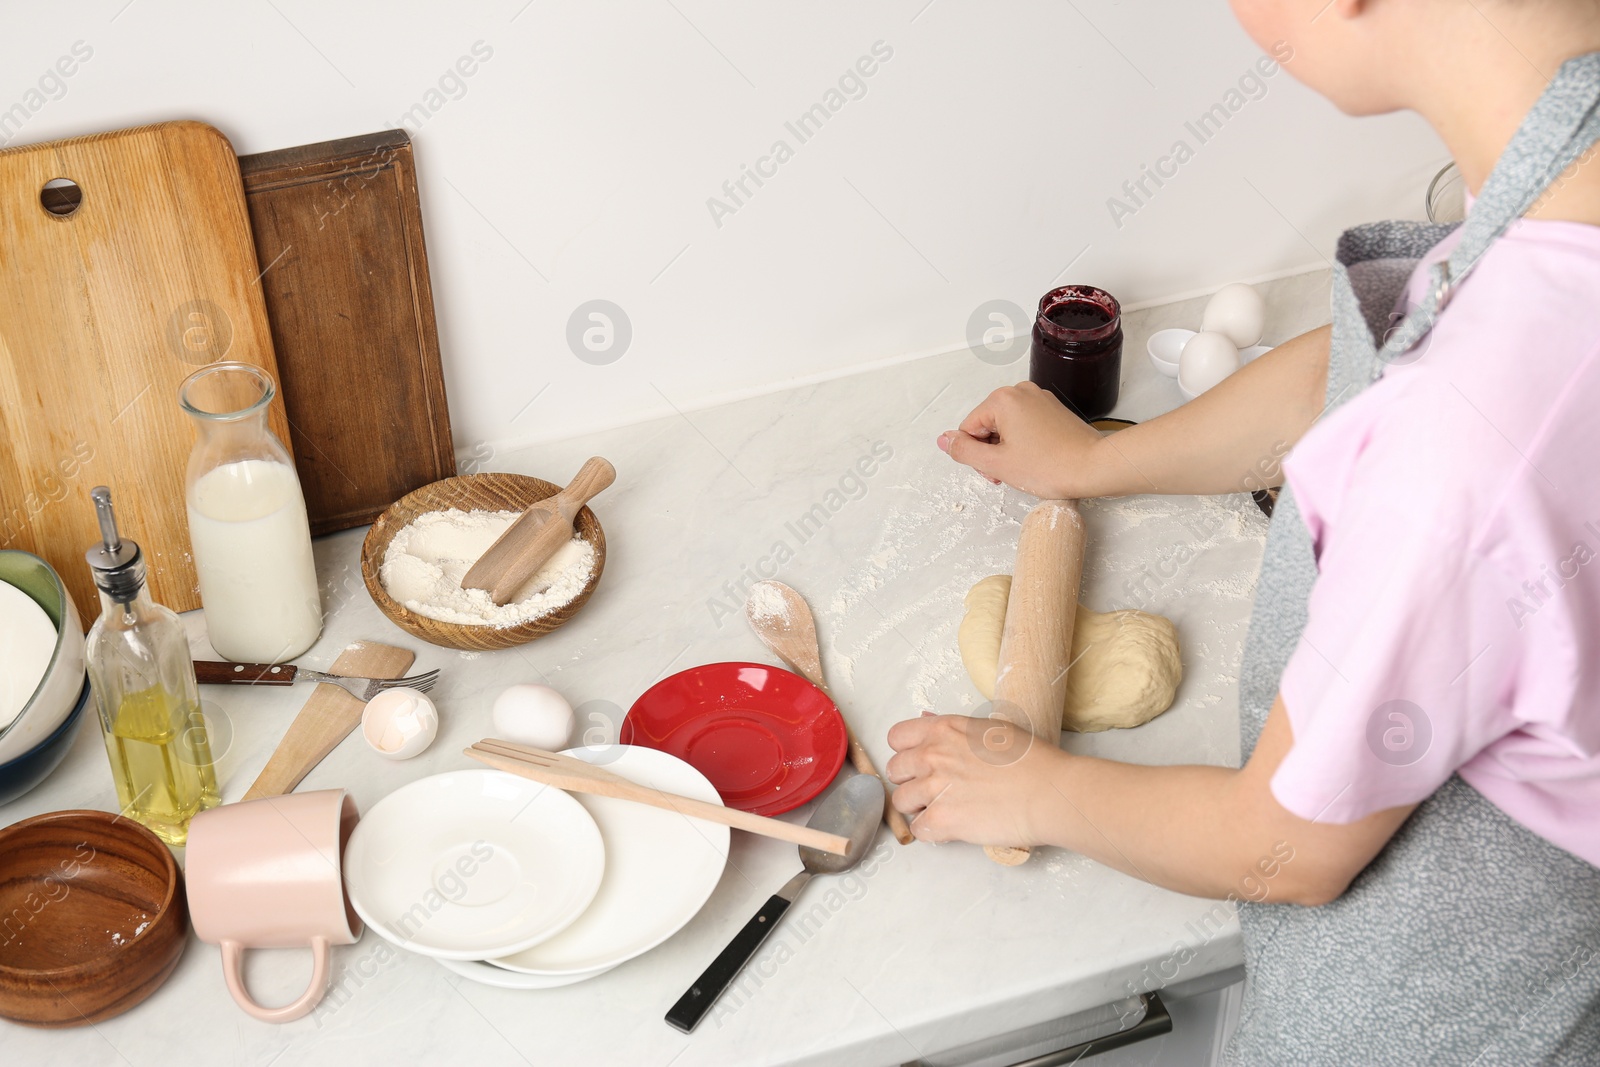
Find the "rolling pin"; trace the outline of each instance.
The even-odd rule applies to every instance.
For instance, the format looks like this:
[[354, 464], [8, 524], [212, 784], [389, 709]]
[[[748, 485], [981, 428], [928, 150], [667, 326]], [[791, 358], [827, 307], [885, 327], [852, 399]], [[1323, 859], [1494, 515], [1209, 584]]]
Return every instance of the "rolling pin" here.
[[[1075, 617], [1085, 551], [1085, 526], [1075, 500], [1041, 500], [1023, 520], [1003, 630], [993, 705], [995, 716], [1027, 727], [1037, 739], [1059, 746]], [[994, 861], [1010, 867], [1025, 862], [1031, 853], [1027, 847], [985, 846], [985, 853]]]

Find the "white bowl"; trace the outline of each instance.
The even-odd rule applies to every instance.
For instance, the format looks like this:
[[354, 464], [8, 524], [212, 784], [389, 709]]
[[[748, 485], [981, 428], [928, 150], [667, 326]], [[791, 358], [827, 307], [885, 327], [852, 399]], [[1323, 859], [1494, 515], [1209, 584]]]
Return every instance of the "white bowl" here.
[[461, 770], [419, 779], [387, 795], [370, 810], [353, 831], [344, 854], [346, 891], [357, 912], [380, 936], [419, 954], [445, 959], [478, 960], [518, 953], [558, 934], [581, 916], [600, 888], [606, 861], [600, 830], [586, 809], [567, 793], [508, 773], [492, 770]]
[[525, 974], [505, 969], [484, 961], [471, 961], [439, 959], [441, 965], [453, 972], [478, 983], [506, 989], [529, 990], [556, 988], [573, 984], [595, 977], [612, 969], [608, 967], [592, 972], [554, 976]]
[[40, 605], [57, 629], [57, 641], [51, 661], [29, 701], [7, 727], [0, 731], [0, 764], [23, 755], [52, 734], [71, 715], [84, 684], [86, 665], [83, 628], [75, 604], [54, 570], [41, 558], [19, 550], [0, 550], [0, 580], [23, 591]]
[[1147, 350], [1151, 363], [1159, 373], [1171, 377], [1176, 377], [1179, 369], [1179, 358], [1183, 347], [1196, 331], [1177, 328], [1160, 330], [1151, 335], [1147, 342]]
[[[1147, 353], [1152, 364], [1158, 372], [1166, 376], [1177, 378], [1179, 370], [1179, 358], [1184, 345], [1197, 331], [1175, 328], [1170, 328], [1153, 333], [1147, 341]], [[1271, 345], [1256, 345], [1239, 351], [1241, 367], [1275, 347]], [[1193, 399], [1194, 395], [1179, 386], [1186, 399]]]
[[[1179, 358], [1183, 347], [1197, 331], [1175, 328], [1155, 332], [1147, 341], [1147, 352], [1152, 364], [1158, 372], [1168, 377], [1177, 378], [1179, 371]], [[1240, 350], [1240, 366], [1247, 364], [1275, 347], [1271, 345], [1257, 345]], [[1179, 389], [1185, 400], [1193, 400], [1197, 394], [1185, 389], [1180, 380]]]
[[[487, 962], [518, 972], [551, 976], [588, 973], [613, 967], [660, 945], [688, 923], [699, 911], [721, 880], [729, 849], [729, 827], [622, 799], [580, 794], [575, 797], [590, 812], [599, 827], [606, 849], [606, 871], [599, 891], [589, 909], [565, 931], [531, 949]], [[688, 763], [665, 752], [637, 746], [601, 745], [569, 749], [566, 754], [601, 766], [629, 780], [654, 788], [721, 805], [721, 797], [703, 774]]]

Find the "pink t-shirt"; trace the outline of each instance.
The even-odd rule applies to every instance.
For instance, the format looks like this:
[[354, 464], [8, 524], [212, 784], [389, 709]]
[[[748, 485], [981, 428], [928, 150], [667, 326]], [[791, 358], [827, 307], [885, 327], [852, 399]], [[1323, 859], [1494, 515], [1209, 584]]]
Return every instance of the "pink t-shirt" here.
[[[1600, 866], [1600, 227], [1560, 221], [1520, 220], [1492, 246], [1457, 290], [1414, 361], [1387, 367], [1381, 380], [1322, 418], [1294, 448], [1284, 465], [1315, 547], [1319, 573], [1309, 601], [1309, 622], [1280, 682], [1294, 743], [1272, 780], [1273, 793], [1288, 810], [1304, 818], [1346, 824], [1383, 809], [1423, 801], [1455, 772], [1528, 830]], [[1419, 301], [1428, 283], [1427, 266], [1455, 246], [1455, 233], [1431, 252], [1410, 278], [1409, 298]]]

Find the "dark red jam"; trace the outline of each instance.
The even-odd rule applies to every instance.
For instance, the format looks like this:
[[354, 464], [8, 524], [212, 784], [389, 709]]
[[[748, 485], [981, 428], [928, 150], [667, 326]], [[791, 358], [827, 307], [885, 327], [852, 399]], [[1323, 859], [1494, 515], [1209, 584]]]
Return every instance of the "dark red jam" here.
[[1122, 340], [1119, 303], [1108, 292], [1091, 286], [1070, 284], [1050, 291], [1040, 301], [1032, 335], [1030, 381], [1050, 391], [1081, 419], [1090, 420], [1105, 417], [1115, 406], [1119, 395]]

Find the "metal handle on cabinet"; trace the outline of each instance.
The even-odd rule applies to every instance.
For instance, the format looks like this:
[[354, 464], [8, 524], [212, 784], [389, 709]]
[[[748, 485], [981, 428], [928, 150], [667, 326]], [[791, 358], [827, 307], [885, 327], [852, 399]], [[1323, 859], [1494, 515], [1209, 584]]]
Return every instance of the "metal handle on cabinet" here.
[[1169, 1033], [1173, 1030], [1171, 1016], [1156, 992], [1141, 995], [1146, 1009], [1144, 1017], [1136, 1024], [1126, 1029], [1016, 1063], [1011, 1067], [1066, 1067], [1091, 1056]]

